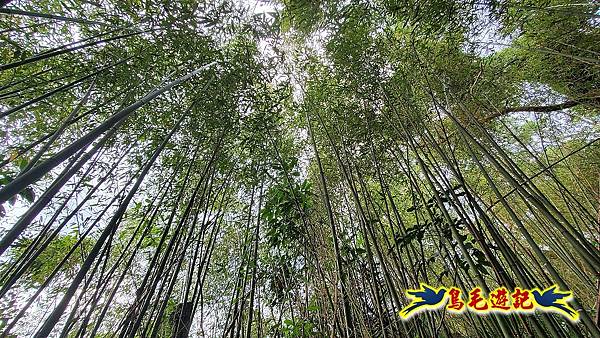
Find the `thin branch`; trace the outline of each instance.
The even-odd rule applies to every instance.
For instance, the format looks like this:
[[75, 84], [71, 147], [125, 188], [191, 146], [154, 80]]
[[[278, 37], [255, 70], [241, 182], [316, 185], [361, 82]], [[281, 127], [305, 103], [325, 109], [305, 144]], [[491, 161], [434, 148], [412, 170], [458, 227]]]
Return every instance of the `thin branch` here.
[[93, 25], [106, 25], [106, 24], [98, 21], [94, 21], [85, 19], [74, 18], [56, 15], [43, 13], [32, 12], [15, 9], [0, 8], [0, 13], [12, 15], [19, 15], [31, 17], [42, 18], [46, 18], [54, 20], [79, 23]]
[[566, 109], [574, 107], [583, 104], [592, 100], [600, 99], [600, 97], [595, 97], [590, 99], [582, 100], [568, 100], [563, 103], [543, 106], [524, 106], [510, 107], [496, 112], [486, 117], [483, 122], [488, 122], [498, 117], [506, 115], [513, 112], [552, 112]]

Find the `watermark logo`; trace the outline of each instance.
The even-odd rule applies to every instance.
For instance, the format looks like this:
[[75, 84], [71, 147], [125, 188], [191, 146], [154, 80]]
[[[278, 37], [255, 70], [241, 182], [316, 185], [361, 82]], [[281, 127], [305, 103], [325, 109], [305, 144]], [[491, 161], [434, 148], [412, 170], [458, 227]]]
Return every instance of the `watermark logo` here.
[[452, 313], [461, 313], [468, 310], [479, 314], [494, 312], [499, 313], [531, 313], [536, 310], [545, 312], [559, 313], [575, 323], [580, 315], [566, 303], [572, 299], [572, 291], [561, 291], [556, 284], [543, 290], [537, 288], [531, 289], [515, 288], [511, 294], [504, 286], [490, 292], [486, 298], [481, 287], [472, 288], [465, 299], [462, 295], [462, 291], [456, 287], [445, 288], [447, 287], [434, 288], [422, 282], [419, 289], [405, 291], [407, 295], [412, 302], [398, 313], [403, 319], [407, 319], [423, 311], [439, 309], [445, 306], [446, 310]]

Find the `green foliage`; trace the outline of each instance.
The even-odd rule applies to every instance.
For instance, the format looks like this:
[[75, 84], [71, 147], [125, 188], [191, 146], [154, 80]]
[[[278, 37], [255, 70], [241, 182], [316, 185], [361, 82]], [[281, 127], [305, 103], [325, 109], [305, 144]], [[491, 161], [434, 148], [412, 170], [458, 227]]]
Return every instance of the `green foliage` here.
[[291, 175], [290, 180], [283, 178], [283, 182], [272, 186], [266, 194], [264, 206], [261, 211], [260, 217], [264, 220], [266, 247], [266, 255], [262, 257], [263, 267], [269, 277], [268, 281], [276, 303], [283, 301], [286, 294], [296, 288], [306, 267], [303, 244], [307, 237], [311, 235], [305, 225], [311, 211], [312, 195], [310, 184], [307, 180], [297, 184], [295, 179], [299, 174], [296, 170], [292, 170], [298, 161], [295, 159], [289, 162], [284, 162], [278, 169]]
[[[600, 37], [600, 28], [592, 23], [588, 15], [596, 15], [598, 10], [597, 4], [583, 2], [574, 6], [571, 1], [553, 1], [537, 2], [533, 1], [519, 2], [507, 1], [505, 9], [500, 11], [499, 16], [507, 33], [518, 31], [520, 35], [510, 48], [502, 52], [505, 58], [511, 57], [517, 66], [514, 70], [520, 75], [523, 80], [548, 84], [556, 91], [568, 97], [580, 99], [598, 96], [600, 74], [596, 66], [589, 67], [596, 63], [597, 56], [600, 51], [597, 41]], [[548, 7], [547, 11], [524, 11], [520, 9], [528, 6], [535, 7]]]
[[311, 202], [311, 192], [310, 183], [306, 180], [292, 188], [281, 186], [273, 186], [267, 194], [267, 200], [261, 214], [266, 223], [267, 229], [267, 236], [269, 243], [272, 247], [285, 247], [292, 245], [303, 237], [307, 235], [302, 224], [302, 217], [305, 217], [309, 211]]
[[[77, 235], [60, 235], [49, 244], [49, 245], [33, 262], [27, 271], [26, 280], [29, 287], [36, 287], [45, 282], [48, 277], [64, 258], [66, 254], [78, 241]], [[66, 278], [72, 277], [78, 270], [84, 250], [81, 246], [89, 248], [93, 242], [86, 238], [70, 256], [60, 270]], [[3, 264], [3, 270], [9, 267], [12, 261], [23, 255], [25, 251], [32, 242], [30, 239], [24, 239], [18, 243], [16, 247], [11, 252], [9, 261]]]
[[316, 330], [315, 326], [312, 322], [298, 319], [294, 321], [290, 319], [284, 319], [284, 325], [281, 329], [281, 333], [284, 335], [282, 336], [288, 338], [295, 337], [311, 337], [320, 336], [320, 333]]

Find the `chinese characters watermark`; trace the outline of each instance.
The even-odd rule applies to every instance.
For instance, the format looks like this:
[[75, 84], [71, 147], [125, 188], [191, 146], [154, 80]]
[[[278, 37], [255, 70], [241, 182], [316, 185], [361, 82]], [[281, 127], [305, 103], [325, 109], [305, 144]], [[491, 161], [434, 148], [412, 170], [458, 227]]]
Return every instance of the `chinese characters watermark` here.
[[490, 291], [487, 297], [481, 287], [472, 288], [463, 298], [463, 292], [457, 287], [444, 288], [446, 287], [434, 288], [421, 282], [419, 289], [405, 291], [411, 303], [399, 312], [402, 319], [407, 319], [420, 312], [444, 307], [448, 311], [452, 313], [461, 313], [465, 311], [470, 311], [481, 314], [493, 312], [500, 313], [530, 313], [536, 310], [562, 314], [570, 320], [576, 322], [579, 317], [579, 313], [569, 306], [566, 302], [572, 299], [572, 291], [561, 291], [556, 284], [544, 290], [536, 289], [525, 289], [517, 287], [511, 292], [503, 286]]

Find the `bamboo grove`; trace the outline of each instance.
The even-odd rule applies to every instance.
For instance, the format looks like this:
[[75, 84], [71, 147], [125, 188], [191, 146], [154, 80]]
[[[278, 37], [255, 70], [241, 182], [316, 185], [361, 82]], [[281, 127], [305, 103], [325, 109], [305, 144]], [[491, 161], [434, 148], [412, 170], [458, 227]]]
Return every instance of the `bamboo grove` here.
[[[438, 1], [397, 0], [166, 1], [162, 0], [36, 1], [0, 1], [0, 333], [9, 337], [599, 337], [600, 287], [600, 38], [600, 5], [593, 1], [542, 0]], [[479, 285], [486, 294], [499, 287], [543, 288], [555, 285], [574, 294], [571, 304], [580, 316], [576, 324], [557, 314], [452, 314], [442, 310], [425, 312], [404, 321], [398, 313], [410, 302], [405, 292], [422, 283], [468, 290]]]

